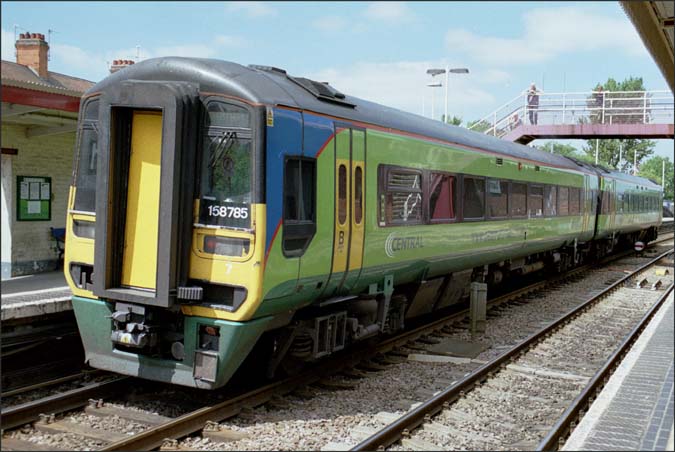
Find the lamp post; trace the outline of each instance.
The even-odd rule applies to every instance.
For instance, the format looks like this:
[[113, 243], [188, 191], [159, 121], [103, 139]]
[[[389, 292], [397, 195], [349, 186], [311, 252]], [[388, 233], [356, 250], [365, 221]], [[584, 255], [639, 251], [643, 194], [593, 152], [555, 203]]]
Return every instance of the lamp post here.
[[[432, 89], [431, 106], [431, 119], [434, 119], [435, 111], [434, 112], [435, 103], [435, 99], [434, 92]], [[433, 83], [432, 81], [432, 83], [428, 83], [427, 86], [433, 88], [440, 87], [443, 85], [439, 82]]]
[[[433, 79], [437, 75], [443, 74], [445, 71], [445, 69], [440, 69], [430, 68], [432, 69], [427, 69], [426, 73], [432, 76]], [[432, 91], [432, 95], [431, 118], [434, 119], [434, 109], [435, 105], [434, 98], [434, 91]], [[442, 86], [440, 82], [436, 83], [432, 82], [427, 84], [428, 87], [438, 87]]]
[[428, 69], [427, 73], [435, 77], [436, 75], [445, 74], [445, 98], [444, 119], [447, 124], [448, 120], [448, 98], [449, 76], [450, 73], [461, 74], [468, 74], [469, 70], [466, 68], [450, 68], [446, 65], [445, 69], [440, 68], [436, 68]]

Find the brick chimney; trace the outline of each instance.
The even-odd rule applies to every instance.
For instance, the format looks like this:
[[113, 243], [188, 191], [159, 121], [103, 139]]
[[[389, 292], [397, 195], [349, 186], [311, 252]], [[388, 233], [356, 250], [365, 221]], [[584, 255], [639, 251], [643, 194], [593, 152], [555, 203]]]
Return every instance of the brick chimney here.
[[134, 60], [114, 60], [111, 66], [110, 67], [110, 72], [111, 74], [116, 72], [126, 67], [134, 64]]
[[49, 46], [45, 39], [44, 35], [39, 33], [21, 33], [15, 44], [17, 53], [16, 54], [17, 63], [31, 68], [36, 71], [41, 78], [48, 78], [48, 54]]

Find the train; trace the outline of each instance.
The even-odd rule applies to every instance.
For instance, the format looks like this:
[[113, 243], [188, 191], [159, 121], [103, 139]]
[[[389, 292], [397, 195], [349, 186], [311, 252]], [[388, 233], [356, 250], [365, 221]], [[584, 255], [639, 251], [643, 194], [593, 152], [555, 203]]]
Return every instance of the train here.
[[655, 240], [662, 217], [662, 188], [652, 181], [492, 137], [350, 96], [327, 83], [291, 75], [281, 68], [196, 58], [167, 57], [144, 60], [108, 76], [82, 95], [72, 181], [68, 201], [64, 274], [73, 294], [72, 304], [89, 366], [152, 380], [211, 390], [227, 384], [244, 360], [257, 362], [267, 376], [290, 371], [364, 341], [401, 330], [410, 321], [466, 300], [472, 281], [492, 286], [537, 271], [559, 272], [636, 242]]

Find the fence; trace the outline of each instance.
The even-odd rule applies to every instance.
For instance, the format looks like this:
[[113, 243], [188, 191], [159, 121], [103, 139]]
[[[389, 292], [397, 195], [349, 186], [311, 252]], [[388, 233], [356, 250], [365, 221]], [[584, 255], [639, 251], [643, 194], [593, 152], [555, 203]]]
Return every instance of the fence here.
[[528, 105], [526, 91], [471, 126], [469, 129], [500, 137], [523, 124], [544, 125], [601, 124], [672, 124], [674, 120], [674, 103], [673, 94], [669, 91], [592, 91], [572, 93], [540, 93], [538, 106]]

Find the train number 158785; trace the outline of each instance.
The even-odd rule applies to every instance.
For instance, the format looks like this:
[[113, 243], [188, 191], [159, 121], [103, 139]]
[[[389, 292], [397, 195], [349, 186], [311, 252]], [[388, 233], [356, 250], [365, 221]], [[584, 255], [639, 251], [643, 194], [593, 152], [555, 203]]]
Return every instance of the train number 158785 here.
[[230, 206], [210, 205], [208, 208], [208, 212], [210, 216], [227, 218], [246, 219], [249, 217], [249, 212], [248, 207], [234, 207]]

